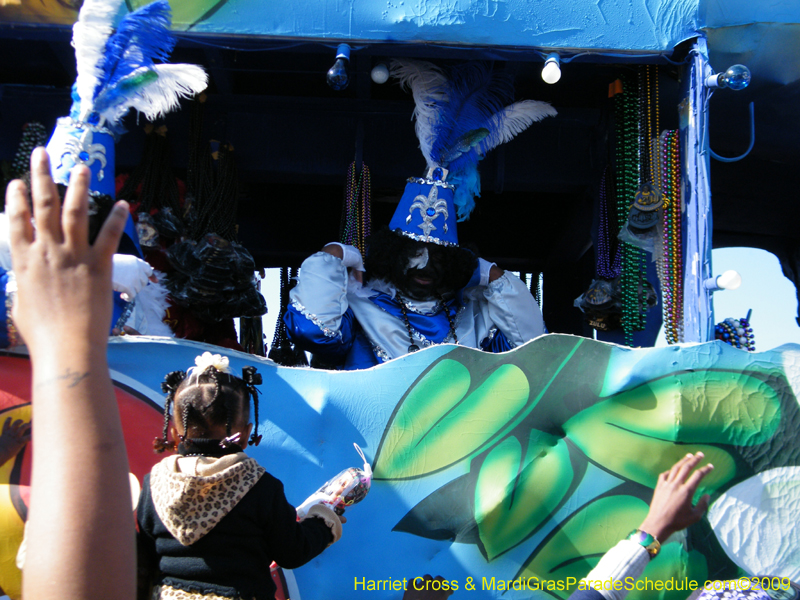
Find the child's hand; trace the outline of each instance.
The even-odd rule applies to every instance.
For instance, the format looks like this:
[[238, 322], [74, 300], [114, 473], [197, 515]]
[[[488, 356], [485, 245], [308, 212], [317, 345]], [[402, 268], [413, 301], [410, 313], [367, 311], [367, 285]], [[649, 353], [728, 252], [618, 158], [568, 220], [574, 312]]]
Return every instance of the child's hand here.
[[38, 347], [70, 348], [73, 343], [83, 341], [89, 336], [89, 342], [103, 349], [112, 313], [111, 260], [122, 233], [127, 216], [127, 203], [118, 202], [104, 224], [93, 246], [88, 244], [88, 188], [91, 171], [82, 165], [71, 172], [70, 184], [62, 208], [56, 187], [51, 177], [48, 155], [43, 148], [36, 148], [31, 157], [31, 191], [36, 232], [33, 228], [25, 184], [17, 179], [7, 187], [6, 210], [9, 218], [11, 249], [19, 293], [13, 311], [13, 319], [32, 352]]

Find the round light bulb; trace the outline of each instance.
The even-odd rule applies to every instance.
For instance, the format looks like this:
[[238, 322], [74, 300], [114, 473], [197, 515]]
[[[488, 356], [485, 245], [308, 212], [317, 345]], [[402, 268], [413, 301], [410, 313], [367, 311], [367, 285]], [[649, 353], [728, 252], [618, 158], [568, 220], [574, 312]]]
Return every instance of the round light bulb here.
[[382, 63], [380, 63], [373, 68], [371, 72], [371, 78], [375, 84], [383, 84], [388, 80], [389, 76], [389, 71], [386, 65]]
[[326, 79], [329, 86], [336, 91], [344, 90], [349, 85], [349, 80], [346, 67], [346, 60], [342, 58], [338, 58], [333, 66], [327, 73]]
[[739, 288], [742, 282], [742, 277], [736, 270], [727, 270], [717, 277], [717, 284], [720, 289], [724, 289], [731, 290]]
[[547, 59], [542, 70], [542, 79], [549, 84], [554, 84], [560, 80], [561, 72], [558, 58], [550, 56]]
[[720, 75], [720, 87], [727, 87], [735, 91], [745, 89], [749, 84], [751, 80], [751, 74], [749, 69], [745, 65], [737, 64], [728, 68], [724, 73]]

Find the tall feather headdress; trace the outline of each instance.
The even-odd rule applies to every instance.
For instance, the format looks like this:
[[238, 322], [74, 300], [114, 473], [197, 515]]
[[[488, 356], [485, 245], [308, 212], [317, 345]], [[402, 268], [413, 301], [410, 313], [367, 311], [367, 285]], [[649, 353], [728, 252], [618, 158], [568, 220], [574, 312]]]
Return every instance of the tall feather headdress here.
[[121, 121], [132, 107], [152, 120], [178, 108], [180, 98], [203, 92], [207, 85], [207, 75], [200, 66], [185, 64], [165, 64], [177, 40], [170, 34], [171, 14], [168, 0], [159, 0], [126, 15], [115, 29], [114, 23], [124, 0], [85, 0], [73, 29], [73, 37], [78, 73], [73, 90], [73, 103], [69, 117], [60, 118], [48, 146], [54, 178], [59, 183], [68, 183], [70, 169], [77, 164], [86, 164], [92, 171], [91, 191], [114, 196], [114, 141], [122, 132]]
[[[547, 102], [524, 100], [513, 103], [514, 89], [511, 78], [481, 63], [466, 63], [452, 68], [447, 73], [432, 63], [412, 60], [394, 60], [391, 65], [391, 75], [399, 80], [401, 86], [410, 90], [415, 102], [414, 118], [421, 151], [429, 169], [426, 178], [409, 180], [409, 185], [423, 186], [414, 194], [430, 189], [428, 196], [436, 196], [425, 201], [417, 194], [409, 207], [401, 201], [390, 227], [412, 238], [446, 245], [457, 242], [454, 225], [449, 222], [451, 216], [442, 201], [452, 195], [458, 221], [467, 220], [474, 207], [474, 197], [481, 195], [478, 163], [489, 151], [510, 140], [534, 123], [558, 112]], [[440, 215], [446, 218], [439, 228], [434, 223]], [[404, 198], [411, 193], [408, 186]], [[435, 229], [438, 235], [430, 235]]]

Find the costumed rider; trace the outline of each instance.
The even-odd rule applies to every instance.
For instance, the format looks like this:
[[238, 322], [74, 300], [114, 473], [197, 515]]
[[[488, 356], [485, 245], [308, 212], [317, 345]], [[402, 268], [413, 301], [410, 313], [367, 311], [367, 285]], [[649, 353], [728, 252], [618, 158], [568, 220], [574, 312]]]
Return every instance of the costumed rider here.
[[393, 61], [392, 74], [414, 94], [417, 137], [429, 168], [424, 178], [410, 178], [389, 226], [369, 237], [365, 266], [357, 248], [333, 242], [303, 262], [284, 317], [289, 340], [301, 349], [313, 352], [316, 365], [348, 369], [367, 368], [434, 344], [453, 343], [494, 352], [508, 351], [546, 332], [541, 312], [523, 281], [458, 245], [456, 221], [468, 218], [480, 189], [477, 162], [490, 150], [514, 137], [534, 122], [557, 113], [548, 103], [526, 100], [506, 106], [513, 98], [514, 88], [508, 77], [476, 62], [455, 67], [447, 74], [429, 62]]
[[[60, 118], [47, 146], [54, 182], [66, 186], [73, 166], [84, 164], [91, 170], [90, 195], [90, 211], [96, 214], [89, 220], [101, 224], [112, 204], [115, 193], [115, 142], [124, 132], [121, 121], [132, 107], [152, 121], [179, 107], [180, 98], [198, 94], [207, 87], [207, 75], [201, 67], [187, 64], [165, 64], [177, 40], [170, 34], [171, 10], [167, 0], [159, 0], [126, 15], [115, 29], [114, 22], [124, 0], [86, 0], [73, 29], [73, 45], [76, 51], [77, 75], [72, 94], [73, 102], [69, 116]], [[142, 334], [172, 335], [170, 328], [163, 322], [168, 292], [158, 281], [157, 274], [144, 260], [133, 222], [129, 217], [118, 253], [114, 258], [115, 308], [111, 328], [121, 331], [127, 326]]]

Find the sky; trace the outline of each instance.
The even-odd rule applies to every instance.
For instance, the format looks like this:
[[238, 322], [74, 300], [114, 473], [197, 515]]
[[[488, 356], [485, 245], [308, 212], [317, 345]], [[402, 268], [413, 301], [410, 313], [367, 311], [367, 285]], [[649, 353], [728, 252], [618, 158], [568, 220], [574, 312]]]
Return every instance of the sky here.
[[753, 310], [750, 321], [755, 337], [756, 351], [766, 351], [786, 343], [800, 344], [800, 328], [796, 320], [798, 303], [795, 288], [791, 281], [784, 276], [776, 256], [764, 250], [752, 248], [725, 248], [712, 251], [712, 263], [714, 274], [718, 275], [729, 269], [736, 270], [742, 277], [742, 284], [737, 290], [721, 290], [714, 293], [714, 306], [715, 324], [729, 317], [736, 318], [745, 317], [749, 309]]
[[[766, 351], [786, 343], [800, 344], [800, 327], [797, 323], [797, 299], [794, 286], [782, 273], [777, 257], [764, 250], [752, 248], [726, 248], [713, 250], [712, 263], [715, 276], [731, 269], [739, 272], [742, 277], [742, 284], [737, 290], [721, 290], [714, 293], [715, 324], [729, 317], [738, 319], [747, 315], [748, 310], [752, 308], [751, 323], [754, 332], [757, 351]], [[279, 298], [279, 269], [268, 269], [261, 288], [267, 302], [268, 312], [263, 319], [263, 330], [266, 336], [265, 342], [271, 347], [280, 305]], [[659, 335], [657, 346], [666, 346], [663, 335]]]

